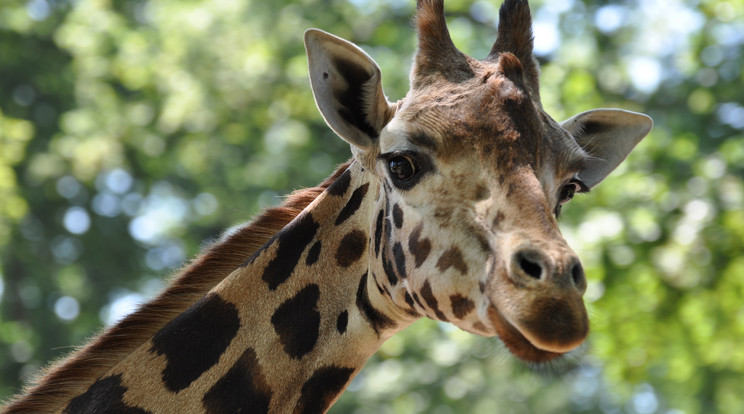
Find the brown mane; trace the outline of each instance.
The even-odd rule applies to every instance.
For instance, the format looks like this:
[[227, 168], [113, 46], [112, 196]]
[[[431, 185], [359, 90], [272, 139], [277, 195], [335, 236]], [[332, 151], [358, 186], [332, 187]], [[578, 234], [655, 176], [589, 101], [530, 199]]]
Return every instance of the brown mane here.
[[349, 162], [342, 165], [321, 184], [315, 187], [296, 191], [286, 198], [281, 206], [269, 209], [248, 224], [206, 249], [181, 271], [160, 295], [106, 330], [96, 338], [44, 372], [21, 394], [4, 408], [4, 412], [32, 412], [37, 413], [55, 411], [67, 400], [83, 392], [89, 384], [99, 378], [111, 367], [151, 337], [167, 323], [185, 310], [251, 256], [273, 236], [293, 219], [314, 200], [348, 168]]

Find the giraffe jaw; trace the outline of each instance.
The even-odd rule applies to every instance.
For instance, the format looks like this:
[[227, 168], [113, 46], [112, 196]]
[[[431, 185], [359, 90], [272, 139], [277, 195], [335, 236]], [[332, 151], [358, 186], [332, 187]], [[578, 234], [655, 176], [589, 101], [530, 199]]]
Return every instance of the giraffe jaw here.
[[581, 312], [573, 318], [578, 318], [578, 328], [569, 339], [557, 341], [553, 338], [548, 338], [540, 332], [540, 327], [525, 321], [512, 323], [496, 306], [491, 306], [488, 311], [489, 318], [495, 328], [497, 335], [514, 356], [526, 361], [538, 363], [553, 360], [573, 350], [582, 344], [588, 333], [588, 319], [585, 312]]
[[559, 357], [564, 353], [560, 352], [554, 352], [540, 348], [536, 346], [512, 324], [507, 320], [497, 308], [492, 306], [488, 309], [489, 318], [495, 329], [497, 334], [500, 339], [513, 355], [525, 361], [537, 363], [550, 361]]

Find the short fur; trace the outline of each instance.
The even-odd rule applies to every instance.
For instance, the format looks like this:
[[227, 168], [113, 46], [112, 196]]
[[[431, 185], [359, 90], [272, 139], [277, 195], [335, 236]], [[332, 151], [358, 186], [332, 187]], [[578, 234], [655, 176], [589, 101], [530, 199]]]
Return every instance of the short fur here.
[[[160, 412], [239, 407], [249, 412], [323, 412], [332, 404], [362, 366], [387, 338], [424, 315], [481, 335], [498, 335], [515, 356], [534, 362], [550, 360], [576, 348], [586, 337], [589, 324], [582, 298], [587, 284], [578, 258], [560, 234], [555, 216], [585, 178], [582, 192], [602, 180], [648, 132], [652, 122], [644, 115], [615, 110], [590, 110], [559, 125], [542, 110], [537, 92], [537, 65], [531, 56], [532, 40], [529, 9], [526, 0], [504, 0], [496, 43], [486, 62], [469, 58], [455, 48], [446, 28], [442, 0], [419, 0], [417, 23], [420, 40], [409, 93], [396, 105], [384, 99], [379, 67], [365, 52], [347, 41], [313, 28], [305, 33], [312, 88], [319, 108], [330, 127], [351, 145], [355, 160], [317, 188], [301, 192], [200, 256], [163, 295], [110, 330], [56, 369], [12, 409], [35, 412], [48, 403], [53, 410], [73, 396], [68, 409], [85, 404], [117, 410], [122, 407]], [[579, 139], [570, 132], [584, 130]]]
[[300, 190], [290, 195], [281, 206], [269, 209], [249, 224], [241, 228], [215, 244], [209, 247], [180, 272], [166, 290], [156, 298], [105, 331], [91, 342], [77, 350], [58, 364], [50, 366], [21, 396], [4, 407], [5, 413], [39, 413], [52, 411], [86, 389], [90, 383], [102, 375], [113, 365], [150, 338], [166, 324], [202, 297], [224, 278], [248, 259], [273, 236], [284, 227], [338, 178], [349, 167], [347, 163], [342, 165], [322, 183], [316, 187]]

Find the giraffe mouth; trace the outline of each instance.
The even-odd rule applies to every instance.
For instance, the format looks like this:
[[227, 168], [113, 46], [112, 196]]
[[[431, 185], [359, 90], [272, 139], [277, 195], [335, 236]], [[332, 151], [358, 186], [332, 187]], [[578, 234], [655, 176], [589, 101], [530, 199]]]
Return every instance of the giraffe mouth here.
[[552, 360], [561, 356], [566, 352], [556, 352], [543, 349], [535, 345], [515, 326], [507, 320], [507, 318], [494, 306], [489, 307], [489, 318], [494, 326], [499, 337], [512, 354], [521, 359], [528, 362], [538, 363]]

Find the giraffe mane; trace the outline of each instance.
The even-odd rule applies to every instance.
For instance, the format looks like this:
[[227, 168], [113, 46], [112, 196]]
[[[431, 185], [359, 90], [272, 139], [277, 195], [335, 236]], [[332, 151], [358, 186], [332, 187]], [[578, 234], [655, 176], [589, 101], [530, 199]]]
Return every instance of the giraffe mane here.
[[184, 311], [249, 258], [273, 236], [293, 219], [314, 200], [348, 168], [350, 161], [338, 167], [334, 173], [317, 186], [296, 191], [287, 197], [280, 206], [268, 209], [252, 221], [208, 247], [190, 263], [180, 270], [163, 292], [114, 325], [106, 329], [93, 340], [44, 370], [13, 400], [4, 408], [5, 412], [43, 412], [56, 411], [60, 405], [81, 392], [91, 383], [106, 373], [110, 368], [151, 337], [168, 322]]

